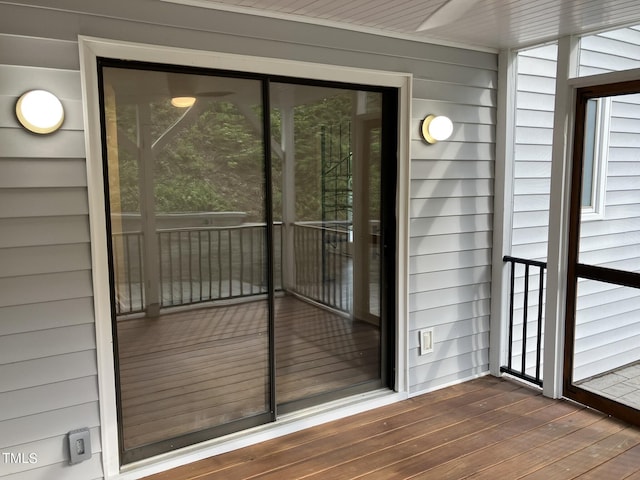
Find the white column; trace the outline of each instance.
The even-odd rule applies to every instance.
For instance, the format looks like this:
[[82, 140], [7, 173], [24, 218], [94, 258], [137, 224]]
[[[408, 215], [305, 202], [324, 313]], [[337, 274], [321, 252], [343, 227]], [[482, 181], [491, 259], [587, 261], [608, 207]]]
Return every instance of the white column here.
[[577, 75], [578, 65], [579, 41], [573, 37], [564, 37], [558, 41], [558, 49], [553, 140], [548, 244], [548, 259], [544, 340], [543, 391], [545, 396], [559, 398], [562, 394], [564, 342], [564, 333], [566, 302], [567, 262], [571, 183], [571, 159], [575, 97], [575, 91], [568, 83], [568, 79]]
[[281, 143], [283, 152], [282, 195], [282, 217], [283, 223], [282, 236], [282, 262], [283, 268], [282, 275], [283, 289], [288, 290], [294, 290], [296, 285], [296, 278], [294, 244], [294, 228], [296, 205], [295, 178], [295, 149], [294, 126], [294, 107], [289, 105], [281, 108], [282, 134]]
[[490, 330], [490, 373], [496, 376], [502, 375], [499, 368], [507, 363], [507, 336], [509, 308], [509, 269], [503, 261], [503, 256], [511, 254], [513, 220], [512, 222], [513, 207], [515, 126], [516, 108], [515, 102], [517, 87], [517, 54], [510, 50], [502, 50], [499, 55], [499, 63], [498, 82], [500, 86], [497, 107], [496, 144], [493, 238], [492, 265], [491, 325]]
[[159, 255], [156, 228], [156, 219], [154, 189], [154, 155], [152, 150], [151, 125], [150, 109], [148, 104], [138, 104], [138, 139], [139, 183], [141, 218], [141, 228], [143, 235], [143, 256], [145, 287], [145, 311], [147, 317], [159, 317], [160, 304], [159, 289]]

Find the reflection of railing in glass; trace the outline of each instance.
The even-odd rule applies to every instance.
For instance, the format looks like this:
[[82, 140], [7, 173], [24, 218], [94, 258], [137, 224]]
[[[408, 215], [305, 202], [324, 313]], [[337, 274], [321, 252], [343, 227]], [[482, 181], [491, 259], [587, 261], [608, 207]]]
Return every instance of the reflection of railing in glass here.
[[349, 248], [350, 230], [351, 225], [346, 222], [328, 222], [329, 226], [325, 226], [320, 222], [304, 222], [294, 224], [294, 242], [296, 273], [296, 292], [303, 296], [345, 312], [350, 312], [353, 295], [351, 253]]
[[[157, 232], [159, 260], [160, 305], [168, 307], [264, 294], [267, 292], [266, 276], [265, 225], [254, 223], [230, 226], [162, 229]], [[296, 274], [295, 293], [346, 313], [352, 312], [353, 292], [353, 226], [348, 222], [302, 222], [294, 224], [294, 252]], [[143, 312], [145, 308], [143, 243], [141, 231], [113, 234], [113, 245], [116, 310], [117, 315]], [[275, 246], [274, 261], [276, 291], [282, 289], [282, 223], [274, 223]], [[370, 251], [372, 258], [381, 255], [377, 222], [372, 222]]]
[[[353, 263], [353, 223], [345, 221], [336, 221], [332, 222], [295, 222], [294, 227], [294, 243], [296, 274], [296, 293], [335, 309], [348, 313], [353, 313], [353, 284], [354, 280]], [[367, 245], [359, 248], [369, 248], [371, 258], [377, 260], [370, 266], [377, 267], [377, 261], [380, 255], [380, 241], [379, 222], [371, 221], [369, 227], [371, 236]], [[379, 282], [377, 271], [370, 271], [366, 282]], [[371, 301], [377, 302], [377, 288], [373, 288]], [[378, 307], [372, 306], [371, 311], [379, 314]]]
[[[163, 229], [157, 232], [160, 267], [159, 271], [160, 303], [162, 307], [194, 304], [209, 301], [258, 295], [267, 293], [266, 273], [265, 224], [243, 224], [234, 226]], [[114, 272], [116, 295], [116, 314], [140, 313], [145, 310], [144, 283], [144, 268], [142, 250], [142, 232], [135, 231], [113, 235]], [[281, 224], [277, 222], [274, 226], [275, 247], [274, 262], [275, 289], [281, 289]]]

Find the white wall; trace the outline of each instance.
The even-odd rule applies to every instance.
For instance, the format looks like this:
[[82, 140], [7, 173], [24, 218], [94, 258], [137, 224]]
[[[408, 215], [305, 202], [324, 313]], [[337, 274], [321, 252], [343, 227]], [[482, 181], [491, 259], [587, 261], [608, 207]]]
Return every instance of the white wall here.
[[[57, 62], [56, 57], [68, 50], [68, 44], [0, 35], [0, 215], [0, 453], [34, 455], [37, 463], [8, 463], [4, 454], [0, 459], [0, 475], [11, 479], [58, 478], [84, 480], [101, 477], [101, 449], [91, 276], [91, 257], [88, 226], [88, 213], [80, 84], [79, 72], [67, 69], [64, 61]], [[68, 116], [61, 131], [47, 137], [39, 137], [20, 128], [13, 114], [17, 97], [26, 91], [35, 88], [47, 88], [61, 98]], [[76, 467], [69, 467], [65, 440], [66, 432], [82, 427], [90, 427], [93, 455], [90, 460]], [[46, 52], [51, 55], [45, 67], [28, 66]], [[21, 65], [15, 65], [11, 53], [21, 51]]]
[[[545, 261], [547, 254], [552, 133], [557, 45], [548, 45], [518, 53], [517, 115], [514, 177], [514, 200], [512, 256]], [[609, 142], [606, 152], [607, 162], [604, 210], [599, 218], [583, 222], [581, 234], [581, 262], [637, 271], [640, 260], [637, 245], [639, 234], [640, 191], [639, 187], [640, 147], [636, 137], [640, 131], [640, 101], [636, 98], [615, 99], [612, 103]], [[578, 305], [575, 379], [585, 378], [640, 359], [640, 324], [632, 318], [640, 307], [640, 298], [631, 289], [615, 288], [591, 283], [580, 288]], [[633, 27], [586, 37], [581, 40], [579, 75], [583, 76], [640, 67], [640, 27]], [[523, 273], [520, 268], [516, 284], [516, 321], [521, 321], [524, 284]], [[529, 320], [537, 316], [537, 288], [530, 289]], [[528, 336], [528, 365], [533, 365], [534, 336]], [[521, 335], [517, 329], [515, 351], [521, 350]], [[539, 276], [533, 276], [531, 282], [536, 286]], [[520, 356], [516, 356], [513, 361], [520, 362]], [[535, 322], [529, 329], [536, 329]]]
[[[36, 451], [40, 460], [36, 465], [1, 465], [0, 476], [13, 479], [58, 478], [92, 479], [101, 477], [96, 361], [92, 302], [87, 195], [102, 194], [86, 190], [77, 35], [84, 35], [223, 52], [412, 73], [414, 77], [412, 109], [409, 265], [408, 340], [409, 392], [419, 393], [488, 372], [488, 346], [497, 56], [493, 54], [399, 40], [328, 28], [163, 3], [151, 0], [96, 2], [65, 0], [56, 3], [57, 10], [48, 10], [49, 1], [31, 1], [0, 5], [0, 123], [0, 265], [0, 411], [0, 451]], [[61, 97], [68, 114], [64, 130], [49, 137], [35, 137], [18, 128], [12, 110], [18, 95], [32, 87], [48, 88]], [[65, 432], [83, 426], [92, 427], [94, 459], [69, 468], [62, 446]], [[452, 140], [428, 147], [419, 137], [420, 120], [430, 113], [450, 115], [455, 125]], [[435, 327], [435, 352], [418, 356], [418, 329]]]

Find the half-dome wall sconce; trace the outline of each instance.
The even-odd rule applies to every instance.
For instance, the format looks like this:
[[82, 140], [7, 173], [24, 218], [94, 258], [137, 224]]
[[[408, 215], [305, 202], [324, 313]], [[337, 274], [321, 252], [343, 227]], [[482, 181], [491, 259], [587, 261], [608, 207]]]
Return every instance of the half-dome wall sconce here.
[[422, 123], [421, 132], [424, 140], [430, 144], [434, 144], [440, 141], [447, 140], [451, 135], [453, 131], [453, 123], [447, 116], [438, 116], [431, 114], [424, 119]]
[[53, 94], [45, 90], [30, 90], [23, 94], [18, 100], [16, 104], [16, 115], [21, 125], [26, 129], [34, 133], [41, 134], [47, 134], [52, 133], [60, 128], [64, 120], [64, 109], [59, 99]]

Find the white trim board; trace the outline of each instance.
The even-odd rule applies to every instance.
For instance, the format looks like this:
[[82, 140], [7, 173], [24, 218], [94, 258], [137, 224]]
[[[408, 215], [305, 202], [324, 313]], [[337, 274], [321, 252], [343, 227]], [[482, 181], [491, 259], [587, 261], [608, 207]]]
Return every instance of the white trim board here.
[[114, 357], [112, 348], [111, 313], [104, 191], [97, 69], [97, 58], [102, 57], [254, 73], [398, 88], [399, 98], [397, 214], [396, 329], [396, 394], [388, 393], [377, 402], [357, 397], [346, 399], [353, 404], [332, 413], [322, 413], [303, 421], [295, 421], [293, 417], [284, 417], [260, 430], [267, 432], [257, 436], [253, 443], [347, 415], [353, 414], [406, 398], [408, 389], [408, 360], [407, 349], [408, 327], [409, 215], [411, 95], [412, 75], [407, 73], [380, 71], [277, 59], [266, 58], [119, 41], [79, 36], [79, 43], [84, 119], [91, 244], [99, 393], [104, 475], [106, 479], [136, 478], [247, 445], [248, 437], [237, 434], [165, 454], [145, 460], [143, 469], [135, 467], [135, 477], [124, 471], [131, 470], [132, 466], [121, 469], [119, 459]]

